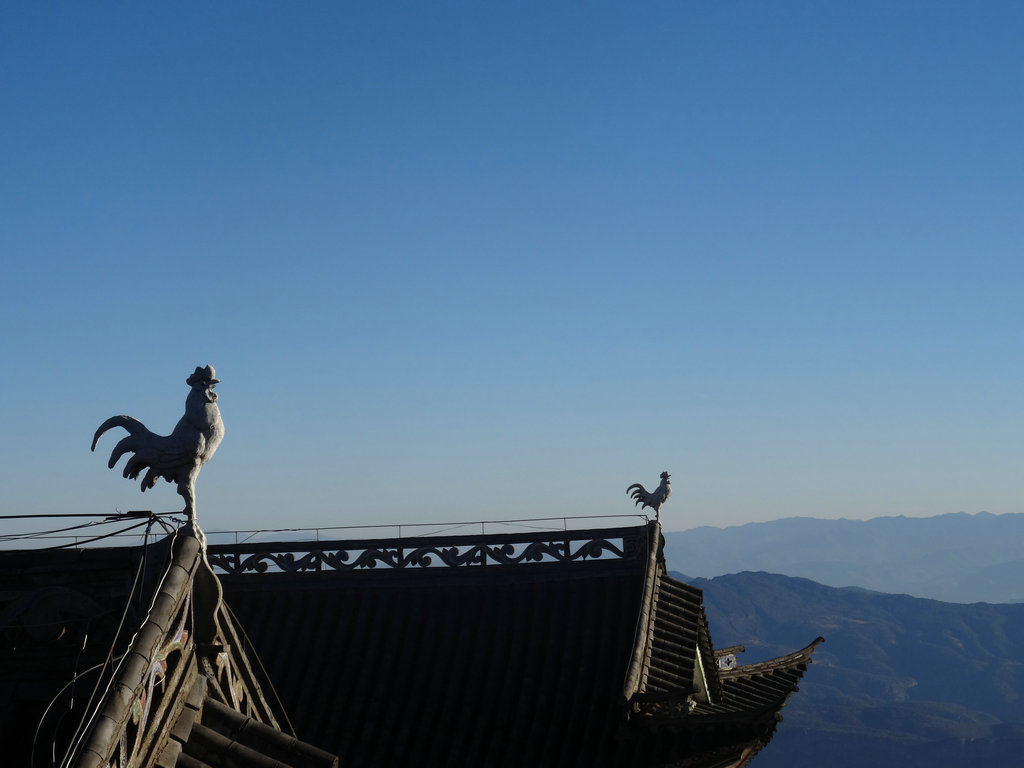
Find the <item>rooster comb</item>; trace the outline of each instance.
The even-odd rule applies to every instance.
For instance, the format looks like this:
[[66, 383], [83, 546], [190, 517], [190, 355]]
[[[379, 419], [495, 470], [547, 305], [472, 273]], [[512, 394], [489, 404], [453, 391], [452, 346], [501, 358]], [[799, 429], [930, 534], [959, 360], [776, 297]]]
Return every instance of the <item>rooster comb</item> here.
[[213, 384], [217, 384], [221, 381], [216, 378], [215, 370], [210, 364], [202, 368], [197, 366], [194, 372], [185, 382], [191, 386], [200, 382], [205, 382]]

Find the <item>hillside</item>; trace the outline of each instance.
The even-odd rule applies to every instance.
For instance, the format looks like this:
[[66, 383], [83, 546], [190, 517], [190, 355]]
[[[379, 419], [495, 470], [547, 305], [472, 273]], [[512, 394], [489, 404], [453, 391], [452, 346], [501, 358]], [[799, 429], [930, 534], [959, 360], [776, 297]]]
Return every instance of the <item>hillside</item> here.
[[796, 695], [784, 711], [785, 720], [771, 746], [754, 763], [761, 768], [883, 766], [920, 767], [1016, 764], [1024, 744], [1024, 605], [963, 605], [855, 589], [837, 589], [803, 579], [757, 572], [747, 572], [711, 579], [688, 579], [702, 589], [716, 647], [741, 643], [747, 646], [740, 663], [749, 663], [800, 648], [819, 634], [826, 638]]
[[885, 517], [864, 521], [793, 518], [726, 528], [702, 527], [666, 534], [666, 556], [670, 567], [699, 578], [751, 570], [802, 577], [835, 587], [856, 586], [883, 592], [905, 594], [953, 602], [1024, 602], [1024, 514], [999, 515], [958, 513], [927, 518]]

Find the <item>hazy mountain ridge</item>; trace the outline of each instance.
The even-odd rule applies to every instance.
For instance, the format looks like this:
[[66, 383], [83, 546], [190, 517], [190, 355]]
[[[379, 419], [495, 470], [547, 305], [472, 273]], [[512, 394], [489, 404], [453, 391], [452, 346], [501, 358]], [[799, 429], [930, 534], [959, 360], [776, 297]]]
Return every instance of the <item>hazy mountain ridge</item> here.
[[666, 534], [666, 556], [669, 567], [696, 577], [711, 577], [753, 569], [806, 578], [835, 587], [858, 586], [881, 592], [907, 594], [952, 602], [1024, 602], [1024, 514], [993, 515], [984, 512], [975, 514], [957, 513], [926, 518], [884, 517], [863, 521], [842, 519], [791, 518], [726, 528], [702, 527]]
[[954, 604], [926, 599], [825, 586], [809, 580], [759, 572], [747, 572], [710, 579], [688, 580], [702, 589], [716, 647], [742, 643], [748, 650], [739, 659], [744, 664], [787, 653], [822, 635], [827, 640], [817, 651], [799, 692], [784, 710], [785, 720], [769, 749], [755, 761], [761, 768], [817, 766], [826, 761], [835, 768], [858, 765], [943, 766], [981, 765], [994, 760], [1018, 760], [1024, 739], [1024, 604]]

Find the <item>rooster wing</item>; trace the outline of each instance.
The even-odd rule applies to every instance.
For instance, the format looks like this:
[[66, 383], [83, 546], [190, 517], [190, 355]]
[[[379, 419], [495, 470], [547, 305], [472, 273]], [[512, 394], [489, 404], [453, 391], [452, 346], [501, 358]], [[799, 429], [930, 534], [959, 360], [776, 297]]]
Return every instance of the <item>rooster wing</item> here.
[[160, 477], [172, 483], [185, 483], [202, 452], [203, 435], [196, 429], [181, 429], [181, 422], [170, 437], [154, 434], [140, 421], [132, 417], [122, 415], [112, 417], [104, 422], [96, 431], [92, 445], [94, 451], [99, 438], [110, 429], [121, 426], [130, 433], [116, 444], [109, 458], [108, 467], [113, 468], [124, 454], [131, 453], [122, 473], [124, 478], [135, 480], [143, 470], [147, 470], [141, 482], [141, 491], [152, 488]]

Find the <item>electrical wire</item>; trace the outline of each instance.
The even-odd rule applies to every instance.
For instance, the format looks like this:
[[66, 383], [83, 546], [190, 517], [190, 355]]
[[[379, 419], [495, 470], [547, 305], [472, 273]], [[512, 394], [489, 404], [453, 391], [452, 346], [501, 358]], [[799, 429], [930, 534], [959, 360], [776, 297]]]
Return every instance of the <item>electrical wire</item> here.
[[144, 526], [147, 526], [147, 534], [154, 521], [144, 520], [140, 522], [114, 532], [105, 534], [82, 540], [54, 546], [40, 548], [33, 550], [38, 552], [72, 548], [76, 548], [81, 545], [103, 540], [117, 536]]
[[62, 724], [67, 716], [74, 709], [76, 686], [79, 676], [79, 665], [88, 643], [89, 631], [91, 624], [87, 624], [82, 643], [74, 663], [69, 705], [68, 709], [62, 713], [53, 728], [54, 738], [51, 744], [51, 765], [56, 759], [56, 738]]
[[[313, 532], [352, 531], [371, 529], [398, 529], [401, 537], [401, 529], [430, 527], [438, 530], [423, 534], [411, 534], [413, 538], [442, 534], [463, 527], [507, 525], [517, 525], [524, 528], [533, 528], [522, 524], [555, 521], [560, 521], [564, 526], [566, 521], [580, 521], [584, 520], [637, 518], [649, 523], [650, 515], [640, 512], [618, 514], [575, 515], [556, 517], [538, 517], [503, 520], [449, 521], [426, 523], [388, 523], [361, 525], [311, 527], [298, 527], [267, 529], [247, 529], [231, 531], [218, 531], [209, 535], [218, 536], [234, 533], [236, 537], [240, 534], [249, 534], [240, 541], [236, 539], [235, 544], [241, 544], [259, 534], [269, 534]], [[549, 526], [537, 526], [535, 530], [560, 530]]]
[[[137, 519], [145, 515], [144, 519], [118, 530], [71, 543], [32, 550], [41, 551], [64, 549], [123, 535], [144, 526], [142, 553], [116, 630], [104, 660], [82, 672], [77, 671], [78, 662], [88, 640], [87, 634], [75, 662], [76, 670], [71, 680], [61, 688], [46, 707], [37, 725], [32, 744], [30, 761], [34, 767], [37, 742], [43, 725], [60, 696], [83, 676], [99, 669], [99, 673], [77, 726], [72, 735], [61, 763], [63, 766], [78, 747], [88, 730], [87, 726], [96, 715], [92, 710], [100, 687], [110, 666], [116, 664], [108, 684], [113, 681], [125, 653], [114, 655], [128, 615], [134, 602], [137, 610], [145, 593], [145, 575], [148, 558], [148, 544], [152, 527], [157, 523], [167, 533], [176, 537], [178, 531], [162, 517], [171, 517], [172, 521], [180, 525], [182, 521], [171, 516], [179, 513], [138, 512], [115, 516], [102, 515], [103, 519], [97, 520], [100, 515], [86, 514], [27, 515], [2, 515], [0, 520], [40, 518], [95, 518], [88, 522], [63, 528], [14, 534], [0, 535], [0, 542], [50, 537], [76, 530], [81, 530], [126, 519]], [[74, 708], [74, 697], [68, 710], [63, 714], [54, 729], [54, 740], [60, 723]], [[51, 757], [51, 764], [56, 764], [55, 748]]]
[[54, 513], [27, 515], [0, 515], [0, 520], [41, 520], [50, 517], [102, 517], [111, 518], [110, 512], [54, 512]]
[[[157, 517], [155, 522], [159, 523], [165, 532], [165, 533], [170, 534], [174, 533], [175, 527], [161, 517]], [[176, 518], [171, 518], [180, 525], [184, 523], [184, 521]]]
[[[0, 543], [46, 538], [72, 538], [59, 535], [107, 524], [129, 520], [157, 520], [167, 533], [172, 533], [174, 528], [162, 518], [167, 517], [179, 525], [183, 522], [176, 517], [179, 513], [155, 513], [151, 511], [130, 511], [125, 513], [109, 514], [88, 514], [84, 513], [62, 514], [0, 515], [1, 520], [72, 518], [91, 518], [88, 522], [56, 528], [0, 534]], [[110, 535], [119, 535], [124, 531], [119, 531]], [[85, 542], [75, 542], [72, 546]]]
[[[37, 725], [33, 739], [30, 755], [30, 768], [34, 768], [35, 764], [35, 750], [42, 727], [51, 709], [57, 702], [63, 693], [70, 687], [76, 684], [79, 678], [89, 674], [104, 665], [106, 661], [100, 662], [77, 674], [60, 689], [58, 690], [45, 709]], [[121, 653], [117, 658], [118, 661], [125, 655]], [[55, 754], [51, 762], [55, 762]]]
[[[69, 760], [81, 746], [82, 740], [99, 713], [97, 708], [86, 722], [84, 715], [80, 722], [78, 728], [69, 745], [61, 762], [61, 768], [66, 768], [69, 764]], [[104, 698], [117, 677], [121, 664], [127, 656], [127, 652], [117, 657], [119, 661], [117, 666], [113, 670], [105, 688]], [[122, 615], [121, 622], [115, 635], [114, 644], [119, 635], [125, 619], [135, 588], [134, 582], [132, 590], [129, 594], [125, 610]], [[103, 678], [101, 674], [90, 698], [89, 704], [85, 710], [86, 715], [92, 708], [96, 692]], [[173, 566], [173, 556], [168, 561], [166, 566], [157, 583], [162, 583]], [[169, 550], [173, 552], [176, 539], [179, 532], [176, 528], [172, 533]], [[158, 595], [154, 593], [149, 608], [146, 612], [147, 620]], [[109, 655], [114, 649], [113, 643], [107, 657], [107, 662], [113, 661]], [[129, 649], [139, 631], [137, 630], [129, 644]], [[154, 522], [159, 519], [154, 515], [150, 523]], [[141, 571], [136, 572], [136, 584], [138, 580], [138, 575]], [[146, 534], [148, 538], [149, 527]]]
[[[143, 546], [143, 553], [116, 630], [106, 657], [102, 664], [102, 668], [84, 709], [83, 714], [70, 740], [60, 764], [62, 767], [68, 764], [70, 757], [77, 751], [85, 734], [98, 712], [92, 711], [98, 690], [106, 674], [107, 667], [112, 664], [117, 643], [125, 623], [133, 601], [136, 589], [139, 587], [146, 559], [145, 554], [150, 529], [156, 519], [151, 519], [142, 523], [147, 526]], [[120, 663], [113, 669], [107, 684], [107, 690], [116, 677]], [[125, 654], [121, 654], [120, 660], [124, 660]], [[140, 527], [136, 525], [131, 528]]]
[[86, 523], [61, 528], [12, 534], [0, 534], [0, 541], [12, 541], [24, 539], [28, 539], [49, 537], [59, 533], [64, 533], [69, 531], [80, 530], [106, 524], [108, 520], [97, 520]]

